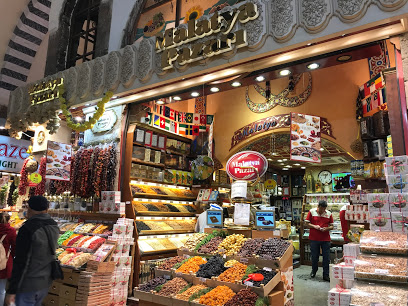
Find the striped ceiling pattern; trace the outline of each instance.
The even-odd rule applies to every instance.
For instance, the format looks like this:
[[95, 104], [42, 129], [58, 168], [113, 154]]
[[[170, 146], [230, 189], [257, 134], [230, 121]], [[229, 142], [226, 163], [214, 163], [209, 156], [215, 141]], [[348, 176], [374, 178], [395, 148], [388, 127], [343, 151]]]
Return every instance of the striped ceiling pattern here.
[[3, 65], [0, 72], [0, 95], [9, 95], [9, 92], [25, 84], [32, 64], [43, 39], [48, 31], [49, 21], [49, 14], [51, 5], [51, 1], [47, 0], [30, 0], [27, 6], [21, 15], [10, 39], [6, 53], [5, 53]]

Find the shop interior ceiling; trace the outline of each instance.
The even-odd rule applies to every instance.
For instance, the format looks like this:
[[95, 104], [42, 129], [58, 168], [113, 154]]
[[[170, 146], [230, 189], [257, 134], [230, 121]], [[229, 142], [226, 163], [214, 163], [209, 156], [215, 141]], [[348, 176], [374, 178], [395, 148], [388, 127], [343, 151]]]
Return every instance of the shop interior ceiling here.
[[[322, 138], [322, 148], [324, 149], [322, 152], [322, 161], [320, 164], [294, 161], [290, 161], [290, 133], [281, 133], [279, 134], [269, 135], [258, 139], [243, 147], [240, 151], [252, 150], [262, 153], [268, 160], [271, 167], [282, 169], [283, 166], [291, 165], [293, 169], [300, 168], [300, 166], [324, 166], [342, 164], [348, 164], [353, 158], [339, 146], [328, 140]], [[274, 142], [272, 138], [272, 137], [274, 137]]]

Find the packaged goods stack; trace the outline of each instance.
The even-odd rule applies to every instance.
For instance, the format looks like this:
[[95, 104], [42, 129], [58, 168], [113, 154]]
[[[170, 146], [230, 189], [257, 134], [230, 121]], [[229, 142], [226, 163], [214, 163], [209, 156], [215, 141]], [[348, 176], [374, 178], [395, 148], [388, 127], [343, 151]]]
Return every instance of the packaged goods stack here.
[[101, 194], [101, 201], [99, 205], [99, 211], [100, 213], [113, 214], [117, 214], [124, 215], [125, 213], [125, 205], [127, 205], [123, 202], [120, 202], [121, 195], [121, 191], [102, 191]]
[[117, 246], [112, 259], [115, 263], [115, 268], [111, 280], [112, 285], [111, 290], [111, 305], [121, 305], [125, 304], [128, 296], [128, 286], [129, 280], [132, 270], [133, 257], [131, 253], [133, 253], [133, 246], [134, 242], [133, 238], [134, 224], [134, 219], [119, 218], [117, 222], [113, 227], [113, 233], [109, 240], [117, 242]]

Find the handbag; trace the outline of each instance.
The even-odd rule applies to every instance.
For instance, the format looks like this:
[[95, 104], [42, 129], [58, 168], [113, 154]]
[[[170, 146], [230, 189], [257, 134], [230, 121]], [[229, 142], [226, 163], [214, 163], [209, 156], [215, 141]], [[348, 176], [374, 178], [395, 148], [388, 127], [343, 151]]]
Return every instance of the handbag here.
[[51, 277], [53, 280], [62, 279], [60, 280], [64, 279], [64, 275], [60, 264], [60, 261], [56, 258], [55, 257], [56, 254], [54, 249], [52, 246], [50, 237], [49, 232], [45, 227], [44, 230], [46, 233], [48, 240], [50, 251], [54, 258], [51, 263]]

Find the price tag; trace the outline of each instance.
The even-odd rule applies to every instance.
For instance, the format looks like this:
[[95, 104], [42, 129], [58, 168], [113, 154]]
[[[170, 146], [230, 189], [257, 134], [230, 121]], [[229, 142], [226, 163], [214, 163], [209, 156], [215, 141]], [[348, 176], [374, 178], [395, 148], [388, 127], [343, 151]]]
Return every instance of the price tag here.
[[264, 267], [263, 270], [270, 272], [272, 271], [272, 269], [268, 267]]
[[274, 230], [273, 233], [274, 236], [279, 236], [280, 238], [280, 230]]
[[163, 275], [163, 278], [167, 280], [170, 280], [171, 276], [169, 275]]
[[242, 263], [248, 263], [248, 259], [246, 258], [241, 258], [240, 261]]
[[253, 283], [249, 281], [244, 282], [245, 285], [253, 287]]
[[200, 277], [199, 280], [201, 282], [205, 283], [206, 282], [206, 278], [204, 278]]
[[378, 274], [384, 274], [388, 275], [389, 274], [389, 270], [387, 269], [375, 269], [375, 272], [373, 273]]
[[375, 241], [375, 244], [379, 246], [386, 246], [390, 243], [387, 241]]
[[223, 257], [225, 259], [228, 257], [224, 254]]

